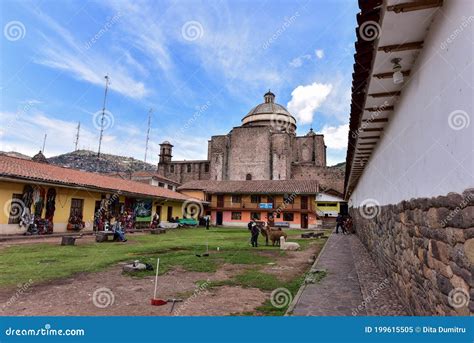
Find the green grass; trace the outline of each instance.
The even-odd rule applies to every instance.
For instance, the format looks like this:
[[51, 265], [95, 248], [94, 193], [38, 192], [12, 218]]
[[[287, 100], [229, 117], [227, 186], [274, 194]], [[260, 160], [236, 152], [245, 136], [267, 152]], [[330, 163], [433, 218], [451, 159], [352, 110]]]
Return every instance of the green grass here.
[[[274, 275], [260, 271], [267, 263], [274, 262], [276, 258], [287, 254], [278, 247], [264, 246], [264, 239], [260, 237], [260, 248], [249, 247], [249, 231], [245, 228], [223, 228], [206, 230], [202, 228], [189, 229], [169, 230], [165, 235], [137, 235], [129, 234], [127, 243], [112, 242], [108, 243], [90, 243], [73, 246], [62, 246], [53, 244], [26, 244], [0, 249], [0, 287], [9, 287], [31, 280], [36, 283], [74, 276], [76, 273], [101, 271], [120, 262], [138, 260], [155, 265], [158, 257], [160, 258], [160, 274], [164, 274], [171, 269], [179, 266], [189, 271], [204, 272], [215, 272], [223, 263], [248, 265], [249, 269], [244, 270], [231, 279], [211, 282], [206, 284], [206, 288], [213, 288], [225, 285], [258, 288], [267, 293], [282, 287], [288, 289], [294, 298], [306, 275], [300, 275], [288, 281], [282, 281]], [[280, 309], [274, 307], [268, 299], [264, 304], [248, 314], [269, 315], [283, 315], [288, 306]], [[321, 246], [325, 243], [326, 239], [310, 240], [298, 239], [301, 232], [297, 230], [286, 230], [292, 241], [297, 241], [304, 251], [312, 241]], [[138, 274], [133, 274], [133, 278], [154, 275], [155, 271], [145, 271]], [[204, 254], [208, 242], [210, 257], [197, 257], [196, 254]], [[179, 295], [183, 297], [191, 296], [192, 292]], [[236, 313], [232, 315], [247, 315], [247, 313]], [[201, 285], [204, 281], [198, 281], [197, 286]]]
[[[69, 277], [77, 273], [99, 271], [122, 261], [140, 260], [156, 265], [156, 257], [160, 257], [160, 274], [166, 273], [169, 269], [179, 265], [189, 271], [214, 272], [222, 263], [243, 264], [263, 264], [272, 261], [269, 257], [263, 256], [257, 252], [268, 250], [275, 250], [279, 248], [262, 246], [258, 249], [251, 248], [248, 243], [249, 235], [248, 230], [241, 228], [223, 228], [207, 230], [198, 228], [190, 229], [169, 230], [165, 235], [137, 235], [129, 234], [127, 243], [112, 242], [83, 244], [75, 246], [60, 246], [58, 237], [58, 244], [26, 244], [0, 249], [0, 287], [11, 286], [26, 282], [31, 279], [36, 283], [54, 279]], [[201, 254], [206, 251], [207, 242], [212, 256], [197, 258], [195, 254]], [[297, 236], [299, 232], [295, 230], [288, 230], [289, 235]]]

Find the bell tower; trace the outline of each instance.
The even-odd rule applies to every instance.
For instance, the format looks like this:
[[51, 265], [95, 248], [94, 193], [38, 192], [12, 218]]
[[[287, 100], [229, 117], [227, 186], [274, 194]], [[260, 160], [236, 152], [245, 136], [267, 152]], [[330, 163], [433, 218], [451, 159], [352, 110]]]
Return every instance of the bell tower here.
[[172, 151], [173, 145], [168, 141], [164, 141], [164, 142], [160, 144], [160, 150], [159, 159], [159, 163], [164, 163], [171, 162], [172, 158]]

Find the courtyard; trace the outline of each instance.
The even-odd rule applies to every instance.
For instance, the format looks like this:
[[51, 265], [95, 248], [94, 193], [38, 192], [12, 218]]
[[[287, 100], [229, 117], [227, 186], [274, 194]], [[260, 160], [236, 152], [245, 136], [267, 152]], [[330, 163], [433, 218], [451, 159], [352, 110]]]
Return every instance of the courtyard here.
[[[199, 228], [168, 230], [167, 234], [155, 235], [144, 233], [129, 234], [125, 243], [118, 242], [96, 243], [93, 236], [84, 236], [76, 241], [76, 246], [61, 246], [59, 237], [2, 242], [0, 246], [0, 302], [5, 305], [0, 309], [2, 315], [175, 315], [283, 315], [302, 284], [314, 260], [326, 242], [328, 233], [317, 239], [300, 239], [301, 230], [286, 230], [289, 240], [300, 243], [300, 251], [281, 251], [279, 247], [265, 246], [264, 239], [260, 236], [258, 249], [249, 246], [249, 234], [247, 228], [234, 228], [222, 227], [209, 229]], [[157, 297], [164, 299], [182, 299], [172, 308], [171, 302], [163, 306], [150, 306], [150, 300], [153, 296], [155, 271], [142, 271], [132, 275], [122, 272], [123, 265], [136, 260], [156, 266], [157, 257], [160, 261]], [[272, 305], [272, 293], [276, 290], [283, 290], [281, 296], [274, 293]], [[208, 257], [202, 256], [208, 249], [209, 253]]]

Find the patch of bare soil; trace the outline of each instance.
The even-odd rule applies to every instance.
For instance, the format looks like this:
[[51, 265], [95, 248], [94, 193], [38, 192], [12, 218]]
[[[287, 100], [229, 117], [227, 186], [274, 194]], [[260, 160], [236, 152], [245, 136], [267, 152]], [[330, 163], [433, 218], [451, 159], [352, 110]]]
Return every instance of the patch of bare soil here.
[[256, 288], [248, 288], [225, 286], [208, 290], [204, 289], [200, 292], [198, 291], [182, 303], [176, 306], [172, 315], [181, 316], [198, 316], [202, 315], [211, 316], [223, 316], [238, 313], [252, 312], [257, 307], [263, 304], [266, 298], [267, 294]]
[[317, 256], [322, 248], [315, 242], [311, 242], [309, 247], [302, 251], [286, 251], [284, 256], [280, 256], [276, 257], [275, 264], [266, 265], [261, 271], [265, 273], [277, 276], [280, 281], [288, 281], [296, 277], [305, 273], [310, 268], [311, 264], [310, 260], [312, 256]]
[[[226, 286], [214, 288], [207, 288], [206, 284], [199, 288], [195, 287], [198, 280], [220, 281], [229, 279], [254, 266], [247, 265], [224, 264], [214, 273], [190, 272], [177, 267], [159, 278], [158, 285], [158, 297], [163, 299], [182, 298], [183, 302], [177, 303], [171, 313], [172, 303], [161, 306], [151, 306], [150, 301], [153, 296], [154, 286], [154, 277], [131, 277], [122, 274], [122, 268], [120, 264], [100, 272], [76, 274], [72, 277], [34, 285], [23, 291], [17, 288], [5, 288], [0, 290], [0, 315], [34, 316], [43, 315], [47, 316], [72, 315], [95, 315], [114, 316], [119, 315], [142, 316], [160, 316], [179, 315], [206, 316], [227, 315], [254, 311], [259, 306], [268, 298], [268, 294], [256, 288], [245, 288], [233, 286]], [[261, 271], [278, 276], [283, 281], [304, 273], [309, 267], [308, 259], [315, 253], [315, 245], [311, 246], [303, 251], [287, 252], [285, 256], [278, 256], [278, 251], [270, 251], [277, 262], [272, 265], [265, 265]], [[261, 251], [265, 254], [270, 252]]]

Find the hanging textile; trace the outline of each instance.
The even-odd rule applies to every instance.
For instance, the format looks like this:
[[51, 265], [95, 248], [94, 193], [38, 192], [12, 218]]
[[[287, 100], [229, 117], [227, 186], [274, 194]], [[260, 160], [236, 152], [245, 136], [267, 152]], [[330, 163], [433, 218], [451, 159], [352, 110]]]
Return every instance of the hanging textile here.
[[49, 188], [47, 193], [46, 200], [46, 213], [45, 218], [49, 220], [49, 221], [53, 221], [53, 219], [56, 207], [55, 208], [56, 190], [53, 188]]

